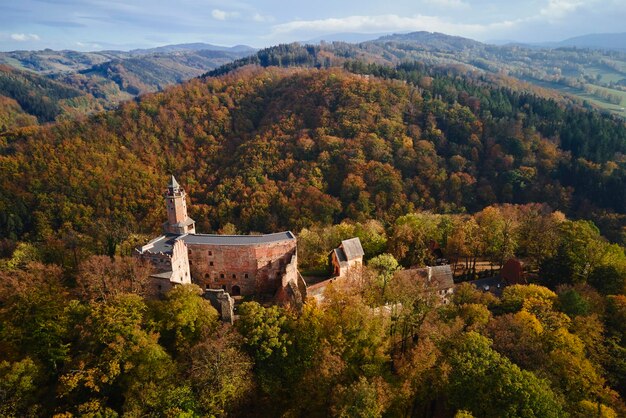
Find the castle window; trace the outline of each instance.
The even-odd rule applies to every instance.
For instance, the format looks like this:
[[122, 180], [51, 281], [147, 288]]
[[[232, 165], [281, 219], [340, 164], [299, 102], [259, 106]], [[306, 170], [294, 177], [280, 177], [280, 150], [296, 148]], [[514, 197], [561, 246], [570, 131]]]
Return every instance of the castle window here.
[[193, 261], [191, 260], [189, 260], [189, 264], [190, 266], [193, 265]]
[[223, 279], [225, 278], [225, 276], [222, 272], [222, 274], [220, 274], [220, 278]]
[[190, 249], [188, 249], [188, 254], [191, 255], [192, 254], [192, 250]]
[[236, 274], [232, 274], [232, 278], [235, 279], [236, 279]]
[[210, 256], [214, 255], [212, 253], [212, 251], [208, 251], [208, 255]]
[[214, 262], [212, 261], [210, 261], [209, 264], [210, 266], [214, 266]]
[[211, 278], [209, 277], [211, 276], [207, 273], [203, 276], [207, 279]]
[[244, 276], [244, 278], [248, 279], [249, 277], [248, 273], [245, 273]]

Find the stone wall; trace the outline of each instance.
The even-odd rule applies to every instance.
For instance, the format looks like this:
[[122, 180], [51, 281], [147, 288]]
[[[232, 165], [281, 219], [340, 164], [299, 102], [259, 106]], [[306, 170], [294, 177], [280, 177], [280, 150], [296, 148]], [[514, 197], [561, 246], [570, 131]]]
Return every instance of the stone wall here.
[[296, 240], [292, 240], [265, 244], [241, 245], [187, 244], [191, 276], [193, 282], [198, 284], [204, 289], [222, 289], [234, 296], [239, 294], [244, 295], [266, 294], [273, 295], [282, 284], [283, 274], [292, 258], [296, 253]]
[[159, 273], [164, 272], [171, 271], [171, 256], [167, 254], [161, 253], [151, 253], [147, 252], [142, 254], [136, 251], [133, 255], [134, 257], [149, 261], [153, 267], [153, 271]]

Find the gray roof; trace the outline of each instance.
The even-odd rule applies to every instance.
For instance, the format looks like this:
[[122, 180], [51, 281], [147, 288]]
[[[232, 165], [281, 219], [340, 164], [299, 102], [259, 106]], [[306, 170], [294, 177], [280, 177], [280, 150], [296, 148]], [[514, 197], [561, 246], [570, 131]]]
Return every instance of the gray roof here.
[[158, 237], [152, 240], [145, 245], [139, 248], [140, 253], [146, 253], [159, 254], [157, 253], [171, 254], [175, 241], [181, 236], [174, 234], [167, 234]]
[[434, 281], [437, 285], [438, 288], [449, 288], [454, 287], [453, 275], [451, 269], [450, 265], [446, 264], [446, 265], [430, 267], [431, 271], [431, 281]]
[[168, 185], [168, 188], [175, 189], [180, 187], [178, 183], [173, 175], [171, 175], [171, 177], [170, 181]]
[[139, 248], [139, 253], [148, 253], [157, 254], [162, 253], [171, 255], [174, 244], [177, 240], [181, 240], [188, 244], [225, 245], [254, 245], [270, 243], [296, 239], [292, 232], [286, 231], [278, 233], [262, 235], [221, 235], [199, 234], [186, 234], [184, 235], [170, 234], [163, 235], [156, 238]]
[[340, 248], [337, 248], [333, 250], [333, 254], [334, 253], [336, 258], [340, 265], [347, 263], [347, 259], [344, 251]]
[[173, 226], [182, 227], [191, 225], [195, 222], [192, 218], [188, 217], [183, 221], [175, 224], [171, 226]]
[[345, 254], [348, 261], [363, 257], [364, 253], [361, 243], [358, 237], [354, 238], [342, 241], [341, 247]]
[[189, 234], [179, 237], [187, 244], [225, 245], [254, 245], [286, 241], [291, 241], [296, 239], [292, 232], [288, 231], [262, 235], [224, 235], [202, 234]]
[[173, 274], [173, 272], [172, 271], [168, 271], [166, 272], [156, 273], [151, 275], [150, 277], [160, 279], [165, 279], [169, 280]]
[[[415, 268], [400, 270], [395, 274], [412, 279], [420, 279], [428, 282], [430, 286], [436, 287], [438, 289], [448, 289], [454, 287], [453, 274], [450, 265], [442, 265], [444, 266], [439, 266], [419, 268]], [[430, 280], [429, 277], [429, 269], [430, 271]]]
[[485, 292], [489, 292], [493, 293], [499, 297], [506, 286], [506, 284], [501, 277], [496, 276], [467, 282], [473, 285], [478, 289]]

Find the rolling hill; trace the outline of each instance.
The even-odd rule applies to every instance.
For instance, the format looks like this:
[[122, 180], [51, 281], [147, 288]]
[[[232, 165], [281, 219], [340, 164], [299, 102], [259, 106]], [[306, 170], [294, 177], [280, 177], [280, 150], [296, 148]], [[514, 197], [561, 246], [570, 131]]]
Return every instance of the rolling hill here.
[[237, 66], [253, 63], [263, 65], [305, 65], [322, 66], [341, 65], [350, 60], [394, 66], [406, 62], [418, 62], [430, 65], [463, 66], [467, 69], [502, 76], [513, 77], [539, 87], [557, 90], [560, 94], [573, 98], [588, 107], [593, 107], [626, 117], [626, 53], [617, 51], [569, 48], [532, 48], [516, 45], [499, 46], [484, 44], [470, 39], [429, 32], [413, 32], [415, 33], [389, 35], [370, 41], [355, 44], [337, 42], [306, 46], [299, 50], [299, 56], [293, 55], [294, 47], [290, 52], [284, 53], [290, 46], [282, 45], [259, 51], [255, 56], [245, 58], [208, 74], [219, 74]]
[[0, 132], [16, 127], [22, 127], [42, 123], [51, 122], [63, 117], [67, 118], [82, 114], [104, 110], [103, 103], [92, 96], [67, 84], [58, 82], [34, 73], [19, 70], [0, 64], [0, 101], [4, 104], [0, 109]]
[[177, 44], [145, 49], [137, 49], [129, 51], [109, 50], [89, 52], [83, 52], [68, 50], [57, 51], [49, 49], [34, 51], [26, 51], [22, 50], [6, 52], [0, 52], [0, 64], [5, 64], [20, 69], [33, 71], [42, 74], [57, 74], [67, 72], [76, 72], [86, 70], [94, 66], [114, 60], [120, 60], [144, 56], [165, 55], [172, 53], [190, 52], [205, 51], [221, 52], [235, 56], [244, 56], [256, 52], [253, 48], [243, 45], [231, 47], [226, 47], [203, 43], [191, 43], [187, 44]]
[[622, 222], [626, 207], [625, 194], [613, 192], [626, 188], [626, 127], [620, 119], [573, 108], [533, 95], [491, 85], [479, 76], [408, 63], [394, 70], [384, 66], [368, 66], [368, 75], [342, 70], [244, 68], [217, 78], [196, 79], [122, 105], [118, 110], [92, 116], [89, 120], [61, 122], [34, 132], [17, 132], [0, 137], [0, 231], [4, 236], [22, 240], [24, 236], [40, 237], [65, 225], [86, 236], [99, 237], [98, 225], [114, 220], [134, 231], [157, 231], [162, 217], [159, 193], [166, 174], [174, 173], [187, 187], [193, 203], [191, 215], [203, 231], [214, 231], [231, 222], [238, 230], [265, 232], [284, 228], [297, 229], [314, 224], [329, 224], [344, 219], [392, 219], [417, 208], [447, 212], [475, 211], [497, 202], [523, 203], [540, 201], [571, 214], [612, 214], [614, 222]]
[[112, 108], [124, 101], [145, 93], [158, 91], [170, 85], [182, 82], [238, 58], [251, 54], [254, 50], [248, 46], [221, 47], [208, 44], [198, 43], [173, 45], [146, 50], [86, 52], [45, 50], [41, 51], [24, 51], [0, 52], [0, 94], [6, 106], [0, 111], [0, 130], [6, 130], [54, 120], [60, 117], [81, 115]]
[[[79, 79], [86, 78], [90, 87], [85, 88], [96, 97], [103, 97], [114, 103], [141, 94], [158, 91], [169, 85], [176, 84], [200, 75], [209, 69], [218, 67], [244, 55], [249, 52], [238, 53], [206, 50], [198, 50], [196, 51], [175, 51], [167, 53], [154, 53], [121, 59], [116, 59], [99, 64], [72, 74], [62, 74], [52, 78], [61, 80], [71, 85], [80, 85]], [[120, 91], [120, 93], [109, 94], [106, 88], [101, 87], [112, 81]]]

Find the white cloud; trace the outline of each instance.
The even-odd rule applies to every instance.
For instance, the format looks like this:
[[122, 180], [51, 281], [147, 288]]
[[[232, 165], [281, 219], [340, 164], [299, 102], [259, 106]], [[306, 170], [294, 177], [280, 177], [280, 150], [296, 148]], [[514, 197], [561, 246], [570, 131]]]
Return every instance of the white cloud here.
[[240, 16], [241, 15], [237, 12], [230, 12], [218, 9], [213, 9], [211, 13], [212, 17], [217, 20], [224, 21], [231, 18], [235, 18]]
[[10, 35], [10, 38], [15, 41], [21, 42], [30, 41], [39, 41], [40, 39], [39, 35], [33, 34], [15, 33]]
[[548, 18], [560, 18], [575, 11], [586, 4], [592, 3], [596, 1], [574, 0], [548, 0], [548, 4], [540, 10], [540, 15], [544, 16]]
[[272, 16], [268, 15], [263, 15], [259, 13], [257, 13], [253, 15], [252, 18], [255, 22], [262, 22], [260, 23], [267, 22], [273, 22], [274, 20], [274, 18]]
[[316, 20], [297, 20], [273, 26], [272, 35], [277, 36], [289, 34], [295, 32], [316, 32], [320, 33], [349, 32], [376, 33], [394, 31], [398, 32], [405, 31], [417, 31], [421, 30], [435, 32], [442, 32], [447, 34], [469, 36], [481, 35], [496, 30], [511, 28], [524, 21], [524, 18], [513, 21], [505, 21], [486, 24], [475, 24], [453, 23], [436, 16], [415, 15], [406, 17], [392, 14], [373, 16], [350, 16], [342, 18], [332, 18]]
[[442, 8], [448, 9], [463, 10], [469, 9], [470, 7], [469, 3], [465, 2], [462, 0], [426, 0], [426, 3]]

